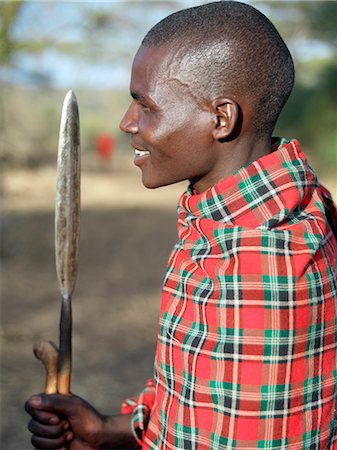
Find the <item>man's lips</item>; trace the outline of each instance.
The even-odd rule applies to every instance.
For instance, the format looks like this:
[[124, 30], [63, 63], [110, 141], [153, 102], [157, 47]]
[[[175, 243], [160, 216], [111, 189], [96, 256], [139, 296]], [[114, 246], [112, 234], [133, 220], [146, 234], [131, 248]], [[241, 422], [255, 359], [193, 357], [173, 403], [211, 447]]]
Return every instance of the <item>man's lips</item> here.
[[146, 154], [149, 154], [150, 152], [139, 146], [133, 145], [135, 144], [131, 144], [131, 145], [134, 149], [135, 150], [135, 154], [138, 156], [142, 156]]
[[135, 155], [139, 157], [142, 156], [148, 155], [150, 154], [149, 151], [137, 149], [135, 147]]
[[135, 155], [134, 164], [138, 165], [137, 166], [141, 165], [147, 160], [150, 155], [150, 152], [141, 148], [132, 145], [135, 151]]

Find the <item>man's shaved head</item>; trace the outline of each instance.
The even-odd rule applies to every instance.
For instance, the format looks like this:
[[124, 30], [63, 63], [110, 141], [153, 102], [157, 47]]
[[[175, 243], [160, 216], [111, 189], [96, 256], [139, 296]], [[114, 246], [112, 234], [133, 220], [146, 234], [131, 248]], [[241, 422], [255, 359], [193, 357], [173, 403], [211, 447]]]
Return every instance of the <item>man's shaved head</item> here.
[[206, 100], [230, 96], [240, 104], [240, 99], [244, 99], [250, 106], [254, 115], [252, 122], [256, 132], [260, 135], [271, 134], [280, 113], [291, 92], [294, 81], [294, 68], [292, 58], [287, 47], [272, 23], [262, 13], [250, 6], [236, 1], [220, 1], [178, 11], [164, 19], [152, 28], [144, 38], [142, 46], [166, 47], [174, 51], [182, 75], [190, 84], [195, 94]]

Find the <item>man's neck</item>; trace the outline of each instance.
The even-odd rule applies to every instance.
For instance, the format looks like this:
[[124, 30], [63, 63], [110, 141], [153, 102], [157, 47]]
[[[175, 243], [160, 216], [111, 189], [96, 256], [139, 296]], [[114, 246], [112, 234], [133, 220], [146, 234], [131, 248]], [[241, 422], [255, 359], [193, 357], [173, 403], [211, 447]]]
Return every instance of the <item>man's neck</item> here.
[[262, 138], [260, 137], [255, 137], [255, 139], [246, 139], [242, 138], [231, 142], [223, 143], [216, 143], [215, 146], [214, 151], [218, 152], [220, 162], [212, 173], [201, 178], [190, 180], [191, 184], [197, 193], [203, 192], [216, 184], [221, 180], [230, 176], [241, 168], [247, 166], [255, 161], [271, 152], [271, 136]]

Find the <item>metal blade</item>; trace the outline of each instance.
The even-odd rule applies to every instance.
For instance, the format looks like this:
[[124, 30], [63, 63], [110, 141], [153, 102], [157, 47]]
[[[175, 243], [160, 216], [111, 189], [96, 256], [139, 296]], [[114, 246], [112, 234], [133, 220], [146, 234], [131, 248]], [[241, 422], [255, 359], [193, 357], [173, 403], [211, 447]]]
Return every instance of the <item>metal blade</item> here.
[[55, 218], [55, 252], [57, 276], [62, 298], [58, 368], [58, 392], [62, 394], [68, 394], [70, 390], [70, 377], [72, 362], [72, 345], [71, 341], [72, 327], [71, 297], [74, 290], [77, 276], [78, 266], [79, 233], [80, 223], [80, 132], [77, 100], [73, 92], [69, 91], [65, 98], [62, 112], [59, 139], [57, 166], [57, 176]]
[[55, 246], [56, 268], [60, 290], [63, 297], [71, 296], [75, 286], [77, 276], [78, 266], [79, 233], [80, 223], [80, 138], [79, 115], [77, 101], [75, 94], [70, 90], [66, 96], [63, 105], [60, 128], [57, 165], [57, 180], [55, 214]]

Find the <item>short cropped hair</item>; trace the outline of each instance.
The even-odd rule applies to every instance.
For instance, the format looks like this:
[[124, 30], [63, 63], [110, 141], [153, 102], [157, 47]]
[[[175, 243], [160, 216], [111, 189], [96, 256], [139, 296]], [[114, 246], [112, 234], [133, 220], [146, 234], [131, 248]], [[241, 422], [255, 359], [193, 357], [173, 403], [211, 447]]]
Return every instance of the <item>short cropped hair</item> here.
[[229, 92], [242, 94], [252, 107], [254, 116], [253, 125], [257, 133], [265, 135], [272, 133], [279, 115], [292, 90], [294, 82], [294, 64], [289, 50], [278, 32], [268, 18], [251, 6], [237, 1], [219, 1], [182, 10], [168, 16], [153, 27], [143, 39], [142, 46], [168, 47], [177, 51], [177, 59], [181, 61], [180, 68], [184, 76], [188, 78], [196, 95], [214, 100]]

